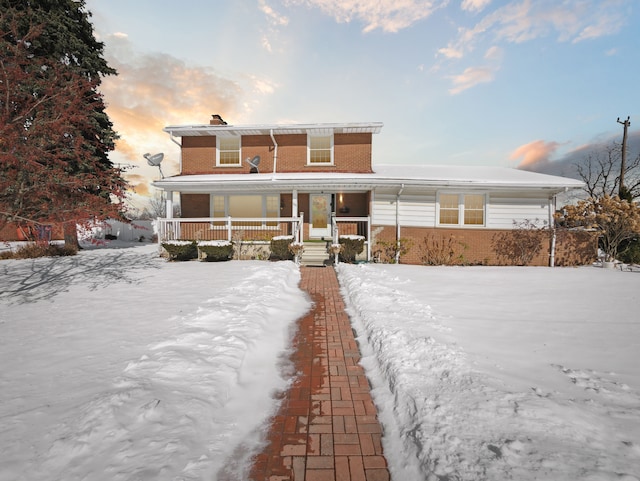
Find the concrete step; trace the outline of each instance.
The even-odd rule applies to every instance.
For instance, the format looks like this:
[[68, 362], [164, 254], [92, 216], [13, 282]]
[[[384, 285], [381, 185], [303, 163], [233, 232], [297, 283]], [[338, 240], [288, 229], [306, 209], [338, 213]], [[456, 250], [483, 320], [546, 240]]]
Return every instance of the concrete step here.
[[324, 266], [330, 264], [330, 255], [327, 251], [327, 244], [323, 242], [304, 242], [304, 250], [301, 259], [301, 265], [306, 266]]

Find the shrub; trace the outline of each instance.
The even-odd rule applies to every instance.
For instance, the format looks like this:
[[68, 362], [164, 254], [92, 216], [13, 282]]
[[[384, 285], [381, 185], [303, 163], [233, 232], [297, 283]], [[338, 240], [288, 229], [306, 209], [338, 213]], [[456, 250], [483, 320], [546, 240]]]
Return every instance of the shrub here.
[[395, 264], [397, 255], [402, 256], [406, 254], [410, 250], [413, 245], [412, 239], [404, 238], [400, 238], [399, 242], [395, 241], [386, 241], [378, 240], [373, 250], [373, 256], [376, 258], [378, 262]]
[[620, 260], [625, 263], [630, 264], [640, 264], [640, 237], [638, 237], [627, 241], [620, 244], [620, 249], [621, 253], [619, 255]]
[[431, 266], [440, 265], [461, 265], [465, 263], [464, 256], [462, 252], [466, 247], [463, 243], [455, 240], [453, 236], [446, 237], [431, 235], [423, 239], [421, 248], [422, 252], [421, 260], [422, 264]]
[[498, 259], [508, 265], [514, 265], [525, 266], [530, 264], [533, 260], [541, 251], [543, 246], [542, 242], [549, 236], [550, 232], [544, 227], [538, 227], [539, 220], [532, 221], [527, 219], [521, 222], [513, 221], [514, 229], [495, 235], [493, 239], [493, 248], [495, 251]]
[[196, 243], [193, 241], [184, 241], [174, 240], [164, 242], [161, 244], [168, 254], [168, 259], [171, 261], [185, 261], [197, 258], [198, 253]]
[[0, 259], [23, 259], [43, 257], [73, 256], [77, 254], [77, 249], [72, 246], [68, 246], [61, 244], [39, 243], [30, 243], [19, 247], [14, 251], [5, 251], [0, 254]]
[[229, 261], [233, 256], [234, 249], [232, 243], [228, 241], [200, 241], [197, 243], [198, 255], [199, 259], [205, 261]]
[[293, 242], [293, 236], [278, 236], [272, 238], [270, 243], [271, 253], [271, 259], [282, 260], [293, 260], [294, 256], [289, 247]]
[[299, 263], [301, 258], [304, 251], [304, 244], [302, 243], [293, 242], [289, 244], [288, 248], [289, 250], [293, 256], [296, 263]]
[[339, 243], [343, 246], [339, 255], [339, 260], [342, 262], [351, 263], [355, 263], [357, 255], [363, 252], [365, 239], [363, 236], [356, 236], [354, 235], [350, 236], [339, 236]]

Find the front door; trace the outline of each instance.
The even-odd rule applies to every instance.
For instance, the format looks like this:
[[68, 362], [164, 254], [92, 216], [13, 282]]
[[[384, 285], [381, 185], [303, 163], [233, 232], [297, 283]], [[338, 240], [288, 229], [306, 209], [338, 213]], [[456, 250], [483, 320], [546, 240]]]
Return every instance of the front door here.
[[332, 236], [331, 227], [331, 194], [310, 194], [310, 208], [311, 212], [310, 219], [310, 238], [327, 238]]

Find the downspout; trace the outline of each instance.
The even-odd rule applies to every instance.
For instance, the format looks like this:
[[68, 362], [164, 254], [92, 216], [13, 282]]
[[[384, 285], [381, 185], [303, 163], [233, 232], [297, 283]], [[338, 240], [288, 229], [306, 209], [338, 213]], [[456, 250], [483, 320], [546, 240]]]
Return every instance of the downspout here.
[[173, 135], [172, 131], [168, 133], [170, 133], [170, 140], [177, 145], [180, 149], [180, 155], [179, 168], [179, 172], [182, 173], [182, 146], [180, 142], [176, 141], [174, 136]]
[[400, 243], [401, 229], [399, 219], [399, 207], [400, 197], [404, 189], [404, 184], [401, 184], [401, 187], [398, 192], [396, 196], [396, 246], [395, 263], [399, 265], [400, 255], [400, 250], [401, 246]]
[[553, 195], [549, 200], [549, 227], [550, 225], [552, 235], [551, 238], [550, 257], [549, 264], [550, 268], [555, 266], [556, 237], [556, 229], [554, 215], [556, 208], [556, 195]]
[[273, 129], [270, 129], [270, 136], [274, 145], [273, 169], [273, 174], [276, 175], [277, 159], [278, 145], [276, 141], [274, 136]]

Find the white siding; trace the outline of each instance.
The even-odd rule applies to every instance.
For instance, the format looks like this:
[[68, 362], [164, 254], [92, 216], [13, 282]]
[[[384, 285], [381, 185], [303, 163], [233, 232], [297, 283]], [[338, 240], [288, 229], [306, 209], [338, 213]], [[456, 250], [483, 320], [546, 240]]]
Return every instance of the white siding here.
[[372, 205], [372, 210], [371, 214], [372, 220], [372, 224], [377, 225], [396, 225], [396, 209], [395, 202], [396, 196], [392, 195], [384, 195], [376, 193]]
[[[400, 196], [399, 215], [400, 226], [429, 227], [435, 226], [435, 195], [429, 195], [419, 196], [415, 195], [409, 196], [404, 195]], [[372, 223], [376, 225], [395, 225], [396, 221], [396, 195], [390, 195], [376, 194], [373, 204]]]
[[509, 229], [513, 228], [514, 220], [517, 224], [526, 220], [532, 221], [539, 220], [538, 224], [541, 228], [544, 222], [548, 222], [549, 214], [549, 200], [543, 197], [531, 198], [508, 196], [498, 196], [495, 194], [490, 194], [487, 208], [487, 227], [498, 229]]
[[[526, 220], [532, 221], [539, 220], [538, 224], [541, 228], [548, 221], [549, 211], [549, 201], [546, 197], [533, 195], [517, 194], [512, 192], [507, 194], [490, 193], [487, 197], [486, 214], [486, 228], [497, 229], [512, 229], [515, 222], [520, 223]], [[400, 199], [399, 217], [401, 226], [426, 227], [434, 227], [436, 223], [436, 195], [431, 193], [423, 195], [402, 195]], [[372, 221], [373, 225], [396, 225], [396, 195], [376, 193], [373, 202]]]

